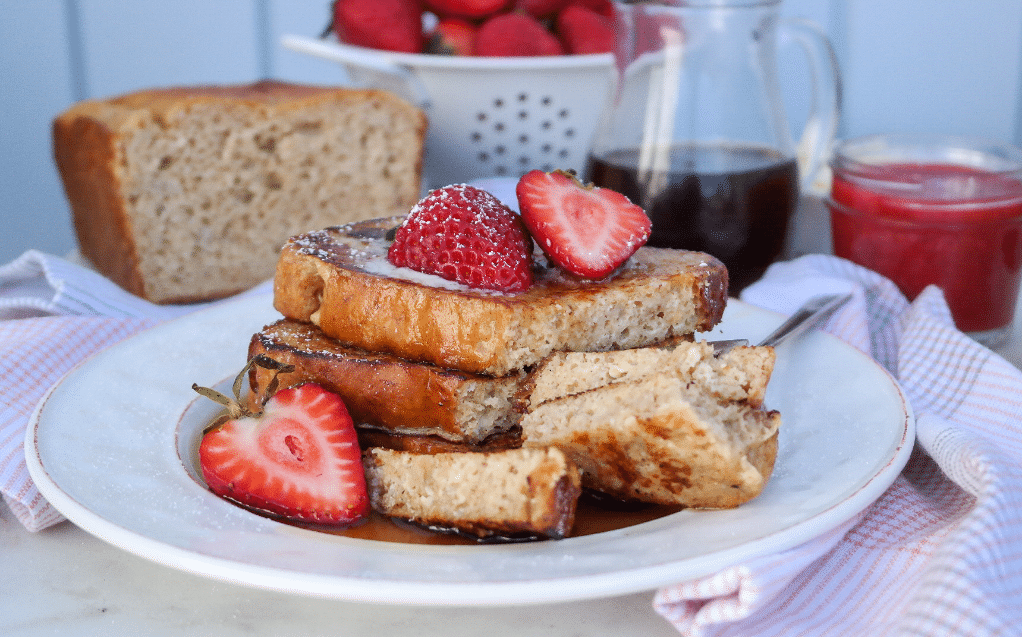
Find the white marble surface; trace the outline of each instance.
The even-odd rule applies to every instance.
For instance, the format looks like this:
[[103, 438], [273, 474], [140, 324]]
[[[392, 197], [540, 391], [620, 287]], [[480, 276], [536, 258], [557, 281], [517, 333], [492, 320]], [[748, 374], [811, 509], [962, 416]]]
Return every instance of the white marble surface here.
[[66, 522], [38, 533], [28, 533], [5, 507], [0, 507], [0, 553], [3, 575], [0, 579], [0, 634], [6, 637], [69, 636], [172, 636], [189, 635], [243, 636], [398, 635], [440, 635], [454, 637], [513, 635], [517, 637], [666, 636], [678, 634], [651, 609], [652, 592], [582, 603], [498, 608], [422, 608], [363, 605], [270, 592], [222, 583], [163, 567], [105, 544]]

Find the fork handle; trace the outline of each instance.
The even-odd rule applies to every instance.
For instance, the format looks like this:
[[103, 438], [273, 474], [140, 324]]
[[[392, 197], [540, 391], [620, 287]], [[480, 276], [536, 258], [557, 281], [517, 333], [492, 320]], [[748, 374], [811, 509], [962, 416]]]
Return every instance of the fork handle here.
[[800, 334], [811, 328], [827, 317], [851, 298], [851, 294], [838, 295], [838, 294], [814, 296], [759, 344], [763, 346], [773, 346], [792, 336]]

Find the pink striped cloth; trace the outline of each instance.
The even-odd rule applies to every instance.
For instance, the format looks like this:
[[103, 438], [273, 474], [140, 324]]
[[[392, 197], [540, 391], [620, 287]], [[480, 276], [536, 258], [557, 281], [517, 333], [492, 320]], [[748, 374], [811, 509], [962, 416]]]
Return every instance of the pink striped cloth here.
[[824, 329], [871, 355], [898, 378], [917, 415], [917, 443], [909, 463], [892, 487], [871, 507], [843, 527], [786, 552], [738, 565], [706, 578], [666, 587], [655, 593], [654, 609], [688, 637], [739, 637], [946, 635], [976, 636], [1022, 635], [1022, 374], [1014, 365], [955, 330], [940, 290], [931, 286], [910, 305], [891, 282], [872, 272], [830, 256], [812, 255], [775, 265], [741, 297], [752, 304], [788, 313], [816, 293], [853, 291], [854, 299], [831, 317]]
[[[44, 500], [32, 482], [25, 463], [24, 444], [26, 426], [35, 407], [46, 391], [69, 371], [93, 354], [143, 329], [200, 308], [201, 304], [185, 306], [157, 306], [127, 293], [93, 271], [70, 261], [36, 251], [29, 251], [13, 262], [0, 267], [0, 354], [5, 364], [5, 378], [0, 388], [0, 491], [6, 504], [28, 530], [37, 531], [61, 521], [63, 517]], [[264, 285], [252, 292], [265, 291]]]

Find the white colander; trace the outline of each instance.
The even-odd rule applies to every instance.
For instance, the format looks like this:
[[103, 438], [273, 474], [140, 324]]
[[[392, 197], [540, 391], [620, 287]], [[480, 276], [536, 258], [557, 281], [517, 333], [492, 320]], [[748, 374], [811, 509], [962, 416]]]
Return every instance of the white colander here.
[[343, 64], [354, 83], [391, 90], [426, 110], [429, 120], [424, 167], [425, 186], [434, 187], [494, 176], [517, 177], [532, 169], [573, 169], [582, 173], [594, 131], [613, 82], [613, 54], [536, 57], [465, 57], [396, 53], [346, 45], [330, 40], [285, 35], [283, 42], [286, 48]]

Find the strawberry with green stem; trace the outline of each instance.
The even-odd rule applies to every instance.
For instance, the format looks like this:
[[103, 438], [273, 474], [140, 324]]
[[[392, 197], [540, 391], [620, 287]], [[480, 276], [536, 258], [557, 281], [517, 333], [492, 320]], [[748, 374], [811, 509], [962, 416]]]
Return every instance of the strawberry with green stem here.
[[[205, 430], [198, 451], [203, 478], [214, 493], [252, 509], [298, 521], [335, 525], [351, 525], [366, 516], [369, 508], [360, 450], [352, 420], [340, 397], [315, 384], [308, 383], [276, 392], [278, 374], [292, 369], [260, 354], [250, 361], [234, 381], [232, 399], [212, 389], [192, 385], [194, 391], [225, 406], [228, 410]], [[242, 405], [240, 396], [243, 380], [253, 364], [276, 372], [257, 408], [251, 411]]]

